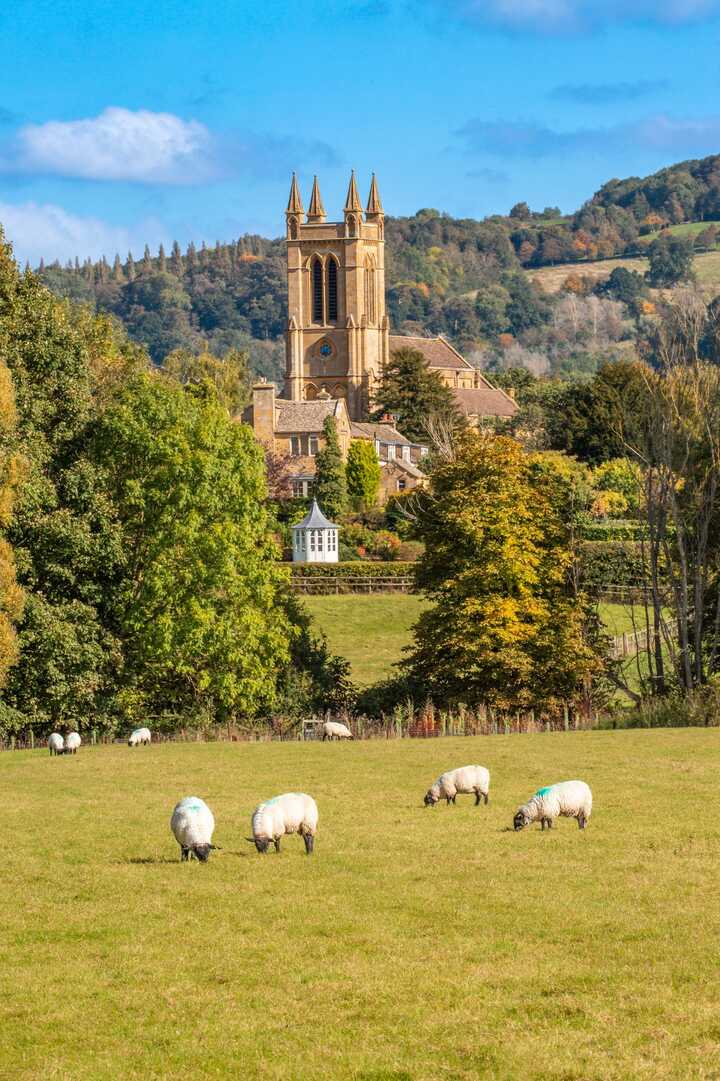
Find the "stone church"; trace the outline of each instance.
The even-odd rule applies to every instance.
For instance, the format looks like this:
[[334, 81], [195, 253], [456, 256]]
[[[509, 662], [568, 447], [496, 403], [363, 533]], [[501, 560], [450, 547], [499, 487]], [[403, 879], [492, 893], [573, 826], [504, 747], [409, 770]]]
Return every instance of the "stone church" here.
[[422, 482], [423, 474], [419, 464], [428, 449], [411, 443], [394, 428], [391, 417], [376, 426], [365, 423], [383, 369], [393, 351], [409, 347], [423, 354], [429, 366], [452, 388], [458, 407], [474, 424], [487, 417], [511, 417], [518, 409], [513, 399], [495, 387], [442, 337], [431, 338], [391, 335], [385, 305], [384, 212], [374, 174], [364, 213], [353, 172], [350, 179], [341, 221], [328, 221], [316, 176], [306, 213], [294, 174], [286, 214], [288, 301], [285, 385], [280, 397], [272, 384], [258, 384], [244, 418], [253, 425], [257, 437], [272, 451], [297, 460], [296, 494], [307, 495], [314, 470], [313, 456], [322, 444], [322, 421], [330, 412], [336, 419], [344, 451], [352, 439], [372, 439], [383, 467], [383, 494], [409, 489]]

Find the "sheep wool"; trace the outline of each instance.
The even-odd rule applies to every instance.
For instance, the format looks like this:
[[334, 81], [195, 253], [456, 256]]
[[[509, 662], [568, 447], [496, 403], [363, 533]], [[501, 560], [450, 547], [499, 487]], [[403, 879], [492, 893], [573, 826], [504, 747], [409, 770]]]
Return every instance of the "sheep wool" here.
[[346, 725], [339, 722], [326, 721], [323, 725], [323, 742], [327, 739], [332, 740], [339, 740], [346, 739], [353, 740], [353, 735], [351, 731]]
[[520, 830], [536, 821], [540, 821], [542, 830], [551, 828], [557, 817], [572, 817], [577, 819], [579, 828], [584, 829], [590, 817], [592, 809], [592, 792], [584, 781], [574, 780], [559, 783], [541, 788], [524, 804], [516, 812], [513, 823], [515, 830]]
[[58, 733], [52, 733], [48, 739], [48, 745], [50, 756], [63, 754], [64, 750], [64, 741], [62, 736]]
[[252, 824], [253, 840], [258, 852], [265, 854], [270, 844], [274, 844], [276, 852], [280, 852], [280, 840], [283, 835], [297, 833], [303, 837], [307, 855], [312, 854], [318, 821], [318, 809], [314, 799], [305, 793], [286, 793], [259, 804], [252, 816]]
[[79, 733], [75, 732], [71, 732], [65, 737], [64, 746], [65, 753], [72, 754], [76, 754], [82, 742]]
[[181, 861], [187, 861], [193, 856], [201, 862], [207, 862], [211, 851], [214, 847], [211, 842], [215, 826], [214, 816], [205, 802], [200, 798], [192, 796], [183, 799], [174, 808], [170, 822], [171, 830], [181, 849]]
[[128, 746], [132, 747], [140, 745], [151, 744], [151, 731], [146, 727], [136, 729], [132, 732], [128, 740]]
[[444, 797], [448, 805], [455, 804], [457, 793], [475, 793], [475, 807], [479, 804], [482, 798], [486, 805], [489, 801], [490, 774], [487, 768], [480, 765], [468, 765], [443, 773], [428, 790], [424, 798], [425, 806], [434, 806]]

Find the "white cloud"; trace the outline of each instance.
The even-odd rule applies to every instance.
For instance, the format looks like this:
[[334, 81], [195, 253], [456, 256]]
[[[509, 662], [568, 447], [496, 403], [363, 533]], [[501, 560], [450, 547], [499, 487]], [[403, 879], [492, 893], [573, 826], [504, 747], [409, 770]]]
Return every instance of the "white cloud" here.
[[658, 24], [676, 24], [720, 16], [720, 0], [451, 0], [456, 14], [479, 23], [497, 24], [516, 30], [528, 30], [547, 33], [579, 31], [617, 24], [637, 23]]
[[3, 157], [5, 170], [33, 174], [46, 174], [97, 180], [123, 180], [133, 182], [182, 184], [193, 183], [211, 178], [215, 169], [212, 152], [212, 138], [207, 128], [197, 121], [186, 121], [172, 114], [139, 110], [135, 112], [119, 107], [108, 107], [97, 117], [71, 121], [49, 121], [45, 123], [24, 125], [17, 133], [15, 144]]
[[4, 230], [6, 239], [12, 242], [16, 258], [22, 264], [28, 259], [34, 267], [43, 258], [47, 263], [57, 259], [64, 261], [76, 255], [82, 260], [87, 257], [96, 259], [104, 255], [111, 257], [117, 251], [124, 257], [128, 250], [133, 250], [136, 255], [141, 252], [146, 241], [152, 248], [160, 242], [169, 243], [166, 232], [158, 221], [150, 219], [138, 222], [131, 231], [121, 226], [116, 226], [95, 217], [73, 215], [58, 205], [29, 202], [14, 204], [0, 202], [0, 223]]

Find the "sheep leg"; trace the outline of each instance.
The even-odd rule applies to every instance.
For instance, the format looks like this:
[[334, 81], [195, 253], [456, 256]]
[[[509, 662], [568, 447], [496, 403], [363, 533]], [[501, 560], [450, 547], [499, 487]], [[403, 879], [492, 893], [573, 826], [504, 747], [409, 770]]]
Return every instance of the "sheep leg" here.
[[188, 861], [189, 857], [189, 849], [181, 845], [181, 861]]
[[586, 817], [582, 814], [578, 816], [578, 825], [580, 830], [584, 829], [586, 825]]
[[305, 845], [307, 855], [311, 855], [313, 853], [314, 839], [313, 834], [306, 833], [303, 837]]
[[475, 792], [476, 799], [475, 800], [475, 806], [479, 806], [481, 796], [480, 791], [476, 789]]
[[451, 797], [447, 796], [449, 797], [446, 797], [446, 803], [449, 808], [451, 801]]
[[274, 842], [276, 853], [280, 853], [280, 839], [279, 837], [276, 839], [274, 839]]

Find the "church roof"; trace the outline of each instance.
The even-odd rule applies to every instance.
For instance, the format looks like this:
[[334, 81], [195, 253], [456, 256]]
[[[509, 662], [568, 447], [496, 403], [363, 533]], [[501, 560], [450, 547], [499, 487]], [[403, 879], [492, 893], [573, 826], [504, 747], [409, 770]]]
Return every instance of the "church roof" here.
[[319, 529], [323, 528], [338, 529], [340, 528], [326, 518], [320, 509], [317, 501], [313, 499], [311, 508], [307, 515], [298, 523], [292, 526], [293, 530], [312, 528]]
[[323, 428], [323, 423], [328, 416], [338, 416], [342, 410], [344, 403], [342, 399], [319, 400], [309, 401], [294, 401], [276, 398], [275, 403], [276, 410], [275, 423], [275, 431], [279, 434], [310, 432], [321, 432]]
[[429, 368], [474, 370], [472, 365], [442, 336], [435, 338], [428, 338], [417, 336], [390, 335], [389, 340], [390, 352], [397, 351], [401, 349], [413, 349], [421, 353], [426, 358]]
[[491, 417], [513, 417], [518, 409], [517, 403], [504, 392], [489, 385], [477, 388], [453, 388], [453, 394], [458, 408], [468, 416]]

